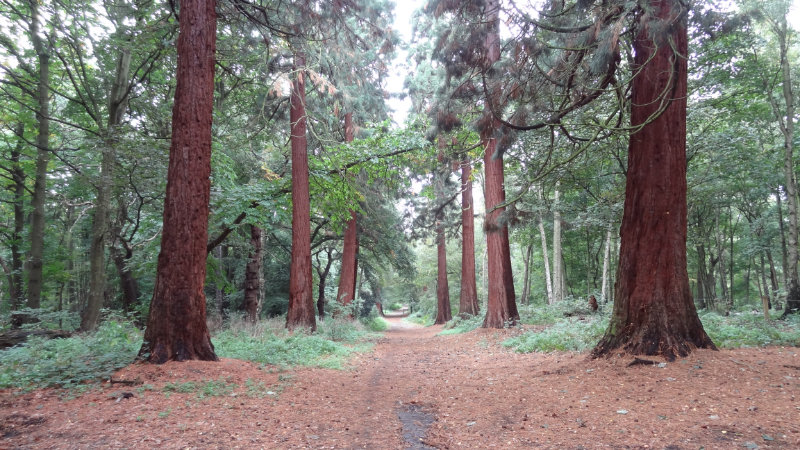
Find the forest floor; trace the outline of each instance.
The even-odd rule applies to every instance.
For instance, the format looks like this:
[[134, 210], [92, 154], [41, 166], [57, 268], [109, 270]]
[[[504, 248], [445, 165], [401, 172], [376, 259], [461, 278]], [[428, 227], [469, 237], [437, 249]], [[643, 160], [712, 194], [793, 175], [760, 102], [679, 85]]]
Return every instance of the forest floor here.
[[461, 335], [437, 335], [442, 327], [422, 328], [391, 318], [392, 327], [370, 352], [355, 357], [349, 370], [306, 368], [283, 371], [229, 358], [217, 363], [201, 362], [170, 363], [160, 366], [134, 364], [116, 373], [112, 379], [136, 382], [131, 385], [108, 383], [72, 398], [57, 390], [40, 390], [27, 393], [0, 392], [0, 448], [150, 448], [173, 449], [196, 448], [368, 448], [372, 449], [479, 448], [800, 448], [800, 348], [779, 348], [696, 351], [690, 357], [659, 365], [645, 364], [631, 365], [630, 355], [592, 361], [585, 353], [517, 354], [498, 345], [518, 330], [477, 330]]

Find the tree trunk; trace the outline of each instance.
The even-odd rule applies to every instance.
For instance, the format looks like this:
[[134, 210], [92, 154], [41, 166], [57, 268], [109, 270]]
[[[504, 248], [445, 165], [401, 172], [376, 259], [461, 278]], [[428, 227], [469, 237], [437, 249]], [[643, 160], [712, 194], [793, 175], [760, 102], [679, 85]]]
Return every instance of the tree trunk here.
[[11, 238], [11, 273], [9, 279], [10, 303], [12, 310], [21, 308], [24, 300], [23, 287], [23, 254], [21, 248], [24, 230], [25, 218], [25, 207], [24, 203], [25, 193], [25, 173], [20, 162], [20, 158], [22, 150], [24, 131], [24, 122], [19, 122], [15, 133], [19, 138], [15, 147], [11, 152], [11, 173], [13, 180], [13, 196], [14, 226]]
[[[337, 300], [343, 305], [349, 305], [355, 298], [358, 252], [359, 248], [358, 235], [357, 216], [355, 211], [351, 210], [344, 237], [342, 259], [340, 273], [340, 277], [337, 294]], [[354, 126], [352, 122], [352, 113], [345, 114], [345, 138], [346, 142], [352, 142], [354, 138]]]
[[94, 207], [94, 213], [92, 227], [92, 237], [89, 254], [90, 272], [88, 303], [83, 313], [80, 327], [81, 331], [90, 331], [96, 327], [104, 297], [106, 281], [105, 260], [105, 253], [109, 227], [109, 214], [113, 184], [113, 173], [116, 162], [116, 148], [118, 144], [115, 134], [122, 121], [127, 105], [128, 92], [127, 88], [131, 61], [131, 51], [128, 47], [121, 50], [117, 65], [114, 82], [109, 95], [109, 114], [105, 142], [102, 151], [101, 169], [100, 178], [97, 183], [97, 194]]
[[561, 233], [561, 217], [559, 201], [560, 194], [557, 182], [553, 207], [553, 275], [553, 301], [556, 302], [564, 300], [564, 282], [563, 278], [564, 272], [563, 265]]
[[435, 220], [437, 252], [437, 312], [434, 324], [444, 324], [452, 319], [447, 272], [447, 261], [446, 257], [447, 253], [444, 224], [444, 180], [447, 175], [447, 168], [441, 168], [434, 175], [434, 187], [438, 207]]
[[776, 207], [778, 215], [778, 223], [780, 232], [781, 242], [782, 269], [781, 274], [781, 284], [787, 284], [786, 269], [788, 266], [788, 252], [786, 238], [786, 233], [783, 215], [782, 202], [781, 197], [782, 199], [781, 188], [776, 189]]
[[316, 330], [316, 318], [312, 293], [313, 280], [312, 276], [310, 238], [310, 214], [309, 177], [306, 132], [305, 91], [305, 55], [301, 52], [295, 52], [295, 65], [296, 75], [292, 86], [290, 115], [291, 127], [292, 174], [292, 244], [289, 299], [286, 327], [290, 329], [301, 328]]
[[484, 140], [486, 147], [484, 161], [486, 184], [485, 191], [486, 213], [485, 230], [487, 242], [488, 276], [487, 309], [483, 328], [502, 328], [508, 324], [515, 324], [519, 317], [516, 305], [515, 294], [510, 265], [510, 253], [507, 224], [500, 222], [501, 215], [504, 211], [505, 207], [497, 207], [505, 202], [503, 163], [502, 157], [494, 158], [496, 143], [495, 137]]
[[[613, 311], [608, 330], [593, 351], [593, 356], [608, 355], [619, 349], [631, 354], [661, 355], [671, 361], [678, 355], [685, 356], [695, 348], [716, 348], [705, 332], [695, 309], [689, 286], [686, 256], [687, 201], [685, 141], [686, 137], [687, 51], [686, 11], [678, 0], [654, 0], [650, 2], [654, 16], [643, 14], [634, 42], [634, 58], [631, 110], [631, 123], [640, 127], [630, 138], [625, 202], [621, 231], [621, 247]], [[669, 35], [659, 31], [665, 22], [671, 25], [662, 27]]]
[[526, 248], [523, 259], [524, 263], [523, 293], [520, 302], [525, 305], [529, 304], [530, 290], [530, 262], [532, 254], [533, 244], [529, 243]]
[[117, 270], [118, 275], [120, 278], [120, 282], [122, 293], [123, 312], [130, 312], [135, 304], [138, 303], [139, 294], [140, 292], [138, 282], [128, 267], [127, 261], [131, 256], [125, 255], [118, 249], [114, 246], [110, 246], [110, 252], [111, 256]]
[[206, 265], [210, 186], [211, 129], [213, 104], [216, 31], [215, 1], [211, 0], [182, 0], [180, 14], [180, 28], [177, 45], [178, 56], [177, 81], [172, 117], [172, 133], [163, 218], [163, 229], [154, 292], [140, 356], [155, 364], [173, 360], [217, 360], [206, 322], [206, 304], [204, 289]]
[[474, 222], [474, 210], [472, 187], [472, 170], [470, 160], [466, 158], [462, 161], [461, 169], [462, 223], [461, 286], [459, 308], [459, 316], [463, 318], [479, 314], [479, 309], [476, 280], [476, 268], [474, 234], [475, 227]]
[[776, 101], [772, 101], [773, 110], [778, 120], [784, 139], [784, 172], [788, 209], [788, 231], [787, 254], [788, 264], [785, 268], [786, 273], [787, 295], [784, 315], [800, 312], [800, 280], [798, 276], [798, 209], [797, 184], [793, 159], [793, 146], [795, 122], [795, 100], [793, 91], [789, 53], [791, 46], [790, 30], [787, 25], [786, 14], [783, 14], [776, 26], [776, 32], [779, 42], [780, 58], [782, 77], [782, 90], [785, 107], [784, 114], [781, 114]]
[[612, 232], [612, 226], [609, 225], [607, 229], [604, 250], [601, 294], [601, 302], [606, 304], [609, 300], [610, 285], [609, 280], [611, 254]]
[[[493, 112], [486, 109], [487, 125], [481, 132], [481, 139], [484, 149], [485, 194], [486, 216], [484, 225], [487, 242], [488, 276], [487, 309], [483, 328], [501, 328], [509, 324], [515, 324], [519, 319], [516, 303], [510, 256], [510, 250], [507, 224], [501, 218], [505, 208], [499, 206], [505, 203], [504, 176], [504, 167], [502, 155], [497, 149], [497, 140], [494, 135], [499, 127], [498, 121], [493, 117]], [[500, 5], [498, 0], [488, 0], [485, 7], [487, 21], [491, 30], [485, 38], [485, 69], [488, 70], [500, 57], [499, 16]]]
[[541, 213], [538, 214], [538, 225], [542, 246], [544, 273], [547, 295], [547, 304], [551, 306], [554, 302], [554, 297], [552, 279], [550, 269], [550, 264], [548, 254], [547, 237], [543, 222], [543, 218]]
[[48, 45], [41, 37], [39, 27], [39, 11], [38, 2], [31, 1], [32, 13], [30, 31], [31, 40], [38, 59], [39, 78], [38, 82], [36, 119], [38, 124], [38, 130], [36, 142], [37, 153], [32, 201], [29, 260], [27, 300], [27, 306], [34, 309], [41, 307], [41, 294], [43, 286], [43, 265], [45, 218], [45, 202], [47, 194], [47, 168], [50, 157], [49, 141], [50, 129], [49, 96], [50, 58]]
[[254, 225], [250, 225], [250, 251], [245, 271], [244, 292], [244, 302], [247, 318], [252, 324], [258, 321], [262, 306], [262, 301], [261, 288], [263, 283], [263, 279], [261, 275], [262, 261], [262, 230], [258, 227]]
[[330, 272], [333, 261], [332, 253], [331, 249], [327, 249], [327, 260], [324, 269], [320, 271], [318, 270], [319, 279], [317, 305], [317, 309], [320, 320], [324, 319], [325, 313], [324, 307], [325, 301], [325, 293], [327, 278]]

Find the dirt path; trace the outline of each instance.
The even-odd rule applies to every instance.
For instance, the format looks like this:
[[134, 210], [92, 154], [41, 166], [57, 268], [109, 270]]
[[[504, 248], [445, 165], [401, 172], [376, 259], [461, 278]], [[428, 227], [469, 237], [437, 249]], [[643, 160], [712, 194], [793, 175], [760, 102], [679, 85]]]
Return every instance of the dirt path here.
[[[141, 380], [146, 384], [136, 387], [115, 385], [72, 399], [61, 399], [54, 391], [39, 391], [23, 395], [1, 394], [0, 402], [0, 448], [367, 448], [373, 449], [474, 448], [800, 448], [800, 356], [797, 348], [746, 349], [716, 352], [702, 351], [662, 367], [647, 365], [627, 366], [631, 357], [597, 361], [588, 360], [585, 354], [560, 353], [519, 355], [496, 344], [516, 331], [477, 330], [463, 335], [438, 336], [439, 327], [420, 328], [392, 318], [392, 327], [371, 353], [355, 358], [352, 370], [303, 369], [289, 372], [262, 370], [255, 364], [239, 361], [170, 363], [160, 366], [135, 365], [121, 371], [115, 378]], [[167, 384], [223, 380], [232, 387], [221, 396], [204, 396], [197, 392], [164, 391]], [[133, 396], [120, 399], [125, 391]]]

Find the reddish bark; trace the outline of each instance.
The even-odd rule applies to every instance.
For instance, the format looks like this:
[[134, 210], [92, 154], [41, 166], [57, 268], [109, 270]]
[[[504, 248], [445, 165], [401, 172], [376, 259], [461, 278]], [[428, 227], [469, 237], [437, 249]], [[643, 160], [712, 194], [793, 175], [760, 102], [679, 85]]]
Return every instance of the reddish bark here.
[[505, 202], [503, 156], [493, 158], [496, 148], [496, 138], [483, 138], [486, 143], [484, 159], [485, 171], [485, 194], [486, 212], [485, 231], [487, 242], [488, 288], [487, 309], [483, 327], [488, 328], [502, 328], [508, 324], [514, 324], [519, 318], [516, 303], [511, 267], [508, 231], [507, 225], [499, 221], [501, 214], [505, 211], [505, 207], [497, 207]]
[[[351, 210], [350, 213], [351, 217], [348, 221], [344, 237], [343, 250], [337, 299], [342, 305], [347, 305], [351, 303], [355, 296], [358, 253], [358, 244], [357, 217], [355, 211]], [[354, 126], [352, 120], [352, 113], [345, 114], [345, 138], [346, 142], [352, 142], [354, 138]]]
[[461, 283], [459, 313], [460, 317], [476, 316], [479, 312], [479, 308], [476, 284], [474, 232], [474, 214], [471, 173], [471, 162], [465, 158], [461, 166], [462, 210], [462, 250], [461, 273]]
[[170, 360], [217, 360], [206, 323], [206, 304], [204, 292], [206, 261], [207, 222], [209, 213], [211, 137], [216, 31], [215, 1], [211, 0], [183, 0], [181, 4], [180, 29], [177, 46], [178, 55], [177, 82], [173, 111], [172, 134], [163, 219], [163, 230], [154, 291], [140, 355], [154, 363], [163, 363]]
[[262, 305], [261, 290], [262, 246], [262, 230], [254, 225], [250, 225], [251, 236], [250, 243], [251, 249], [249, 254], [245, 272], [244, 291], [244, 305], [248, 320], [253, 323], [257, 322], [259, 317]]
[[307, 153], [304, 73], [305, 63], [305, 55], [298, 51], [295, 55], [295, 67], [297, 74], [293, 83], [290, 104], [292, 167], [292, 250], [291, 259], [289, 301], [286, 325], [288, 329], [303, 328], [316, 329], [314, 302], [312, 292], [312, 273], [310, 235], [310, 209], [308, 157]]
[[[670, 36], [651, 29], [652, 22], [642, 22], [634, 43], [635, 57], [633, 71], [637, 74], [632, 85], [631, 124], [642, 127], [630, 137], [625, 203], [621, 232], [621, 245], [613, 312], [608, 330], [593, 352], [595, 356], [612, 353], [616, 348], [632, 354], [661, 355], [671, 360], [677, 355], [684, 356], [695, 348], [716, 348], [705, 332], [696, 312], [689, 285], [686, 256], [687, 200], [685, 141], [686, 137], [687, 56], [687, 38], [685, 13], [677, 0], [656, 0], [651, 2], [656, 17], [673, 25], [664, 28]], [[657, 118], [652, 117], [666, 101], [667, 106]], [[666, 100], [659, 97], [666, 92]]]
[[[437, 268], [437, 313], [434, 324], [444, 324], [452, 319], [447, 272], [447, 261], [446, 256], [447, 252], [444, 225], [444, 205], [440, 205], [436, 217]], [[442, 203], [444, 195], [444, 179], [447, 175], [443, 168], [442, 172], [436, 174], [434, 179], [437, 201]], [[440, 162], [442, 157], [440, 153]]]
[[[493, 114], [487, 107], [485, 125], [481, 133], [481, 139], [485, 149], [484, 160], [485, 170], [485, 201], [486, 209], [485, 232], [487, 241], [488, 289], [487, 310], [483, 327], [490, 328], [501, 328], [510, 323], [514, 323], [520, 318], [517, 311], [511, 266], [509, 242], [507, 225], [498, 220], [506, 208], [497, 206], [505, 203], [504, 178], [504, 171], [502, 154], [495, 155], [497, 143], [494, 133], [498, 128], [498, 121], [493, 118]], [[487, 20], [492, 28], [485, 38], [486, 70], [499, 59], [500, 51], [499, 26], [499, 0], [488, 0], [486, 6]]]

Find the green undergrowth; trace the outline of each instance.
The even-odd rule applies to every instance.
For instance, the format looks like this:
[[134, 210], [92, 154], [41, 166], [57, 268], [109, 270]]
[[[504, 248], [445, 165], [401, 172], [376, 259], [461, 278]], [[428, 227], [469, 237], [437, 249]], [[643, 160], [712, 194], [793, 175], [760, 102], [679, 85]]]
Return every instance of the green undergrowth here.
[[[600, 339], [608, 326], [610, 307], [603, 313], [586, 313], [578, 302], [568, 302], [550, 307], [525, 308], [521, 310], [521, 323], [526, 324], [535, 324], [536, 328], [504, 341], [502, 345], [522, 353], [560, 351], [584, 351], [593, 348]], [[748, 311], [734, 312], [726, 316], [715, 312], [701, 311], [699, 315], [705, 330], [714, 343], [720, 348], [760, 347], [772, 345], [800, 346], [800, 316], [791, 316], [783, 320], [765, 320], [761, 313]]]
[[478, 328], [482, 325], [484, 318], [482, 315], [478, 315], [465, 318], [457, 316], [445, 325], [444, 330], [438, 334], [442, 335], [459, 334], [468, 332]]
[[59, 339], [30, 338], [25, 344], [0, 351], [0, 388], [33, 389], [47, 387], [77, 388], [108, 377], [116, 370], [129, 364], [134, 360], [141, 346], [142, 333], [129, 322], [104, 321], [94, 333]]
[[599, 340], [608, 325], [608, 318], [601, 315], [588, 315], [581, 317], [567, 317], [559, 319], [553, 324], [543, 329], [528, 331], [502, 342], [503, 346], [512, 348], [520, 353], [562, 351], [582, 351], [592, 348]]
[[800, 318], [796, 315], [789, 316], [784, 320], [765, 320], [761, 313], [743, 312], [734, 312], [727, 316], [722, 315], [715, 312], [701, 312], [700, 317], [706, 332], [715, 344], [720, 348], [759, 347], [771, 345], [781, 345], [796, 346], [800, 345]]
[[[57, 339], [31, 338], [24, 344], [0, 351], [0, 388], [29, 390], [48, 387], [55, 387], [81, 391], [90, 388], [110, 376], [115, 370], [134, 362], [142, 343], [142, 332], [126, 320], [105, 320], [94, 333], [77, 334], [69, 338]], [[317, 332], [312, 334], [300, 331], [289, 333], [284, 328], [285, 318], [263, 320], [256, 325], [246, 325], [241, 321], [212, 336], [217, 356], [253, 361], [266, 365], [273, 365], [282, 370], [294, 366], [310, 366], [343, 369], [352, 353], [369, 351], [379, 335], [374, 332], [388, 328], [388, 324], [378, 317], [366, 317], [364, 323], [343, 317], [319, 322]], [[201, 389], [215, 389], [219, 388], [206, 383]]]
[[345, 318], [329, 318], [318, 323], [318, 330], [313, 334], [301, 331], [290, 333], [284, 330], [282, 320], [263, 321], [255, 326], [234, 326], [211, 337], [217, 356], [251, 361], [284, 369], [294, 366], [304, 366], [343, 369], [349, 357], [353, 354], [370, 350], [377, 335], [369, 331], [359, 321], [352, 321]]

